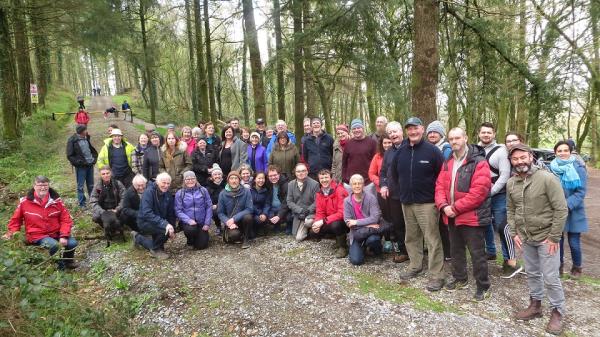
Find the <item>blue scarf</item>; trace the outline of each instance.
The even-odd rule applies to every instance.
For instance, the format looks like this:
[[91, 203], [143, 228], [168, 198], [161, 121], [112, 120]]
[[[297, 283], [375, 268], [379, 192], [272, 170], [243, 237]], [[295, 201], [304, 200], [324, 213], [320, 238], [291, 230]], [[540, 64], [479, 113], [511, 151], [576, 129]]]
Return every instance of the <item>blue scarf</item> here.
[[575, 168], [574, 163], [576, 160], [575, 156], [571, 155], [568, 160], [563, 160], [557, 157], [550, 163], [550, 167], [553, 172], [559, 176], [562, 185], [564, 189], [569, 190], [574, 190], [582, 186], [581, 180]]

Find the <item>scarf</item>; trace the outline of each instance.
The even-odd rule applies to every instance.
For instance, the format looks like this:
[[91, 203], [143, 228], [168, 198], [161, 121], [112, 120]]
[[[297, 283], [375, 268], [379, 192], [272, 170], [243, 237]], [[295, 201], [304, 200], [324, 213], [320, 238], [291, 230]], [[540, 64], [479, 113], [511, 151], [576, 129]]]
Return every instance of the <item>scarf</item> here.
[[569, 190], [574, 190], [582, 186], [581, 180], [575, 168], [574, 163], [576, 160], [575, 156], [571, 155], [568, 160], [563, 160], [557, 157], [550, 163], [550, 167], [553, 172], [559, 176], [562, 185], [564, 189]]
[[342, 150], [344, 149], [347, 142], [347, 139], [343, 140], [340, 140], [339, 142], [340, 146], [342, 149]]
[[240, 185], [236, 188], [235, 189], [233, 188], [228, 184], [226, 184], [225, 189], [226, 191], [236, 193], [239, 191], [242, 185]]

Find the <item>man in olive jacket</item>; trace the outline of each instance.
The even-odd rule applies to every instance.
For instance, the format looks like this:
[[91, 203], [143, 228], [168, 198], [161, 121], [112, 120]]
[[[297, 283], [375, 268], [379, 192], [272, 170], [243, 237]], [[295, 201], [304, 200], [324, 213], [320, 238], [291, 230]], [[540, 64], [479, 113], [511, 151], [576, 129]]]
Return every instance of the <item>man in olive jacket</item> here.
[[538, 169], [533, 163], [533, 155], [531, 150], [527, 145], [519, 144], [509, 149], [509, 156], [513, 169], [517, 174], [510, 178], [507, 183], [507, 214], [510, 232], [518, 249], [522, 249], [530, 295], [530, 304], [528, 308], [515, 314], [517, 319], [526, 321], [542, 316], [541, 301], [545, 290], [548, 296], [552, 311], [546, 331], [553, 334], [560, 334], [562, 330], [562, 322], [565, 312], [565, 298], [559, 275], [559, 243], [568, 213], [567, 205], [560, 182], [550, 172]]

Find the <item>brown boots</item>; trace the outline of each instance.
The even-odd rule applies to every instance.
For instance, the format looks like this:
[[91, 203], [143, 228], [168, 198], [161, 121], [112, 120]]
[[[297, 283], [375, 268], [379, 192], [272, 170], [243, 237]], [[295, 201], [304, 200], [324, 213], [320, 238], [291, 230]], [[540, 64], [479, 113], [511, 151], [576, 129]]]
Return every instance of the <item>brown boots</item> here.
[[[515, 317], [518, 320], [528, 321], [533, 319], [542, 317], [541, 300], [536, 300], [531, 297], [529, 307], [517, 313]], [[556, 335], [560, 335], [563, 329], [562, 316], [558, 310], [559, 309], [554, 308], [551, 313], [550, 319], [546, 327], [546, 332]]]
[[573, 266], [570, 272], [570, 277], [573, 279], [577, 280], [581, 278], [582, 272], [582, 267], [579, 267]]
[[542, 317], [541, 300], [536, 300], [532, 298], [530, 298], [530, 303], [529, 307], [519, 312], [515, 316], [517, 320], [529, 321], [529, 320], [537, 318]]

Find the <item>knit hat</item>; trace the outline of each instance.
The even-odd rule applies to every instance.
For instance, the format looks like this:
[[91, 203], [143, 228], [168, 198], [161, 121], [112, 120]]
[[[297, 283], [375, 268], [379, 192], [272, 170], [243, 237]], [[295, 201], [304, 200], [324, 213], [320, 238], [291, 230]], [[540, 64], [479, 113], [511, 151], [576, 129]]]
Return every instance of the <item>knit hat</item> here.
[[252, 132], [250, 136], [250, 138], [254, 137], [255, 136], [259, 138], [260, 140], [260, 134], [256, 132]]
[[196, 179], [196, 176], [194, 172], [192, 171], [187, 171], [183, 173], [183, 176], [184, 180], [189, 178], [193, 178]]
[[235, 176], [240, 180], [241, 180], [241, 176], [239, 172], [236, 170], [234, 170], [230, 172], [227, 177], [227, 181], [228, 181], [230, 177]]
[[445, 129], [442, 123], [441, 122], [436, 120], [436, 121], [431, 122], [427, 127], [426, 131], [426, 135], [427, 135], [431, 132], [436, 132], [440, 134], [442, 138], [445, 137]]
[[172, 123], [170, 123], [166, 125], [167, 129], [175, 129], [175, 125]]
[[217, 172], [221, 172], [222, 175], [223, 171], [222, 170], [219, 165], [220, 164], [214, 163], [212, 167], [212, 169], [211, 173]]
[[364, 124], [362, 120], [360, 119], [353, 119], [351, 122], [351, 128], [349, 129], [360, 128], [364, 128]]
[[87, 130], [87, 126], [83, 124], [78, 124], [76, 127], [76, 132], [77, 134], [81, 134], [83, 132]]
[[347, 133], [349, 133], [349, 129], [348, 129], [347, 125], [343, 124], [341, 124], [336, 127], [336, 131], [343, 131]]

